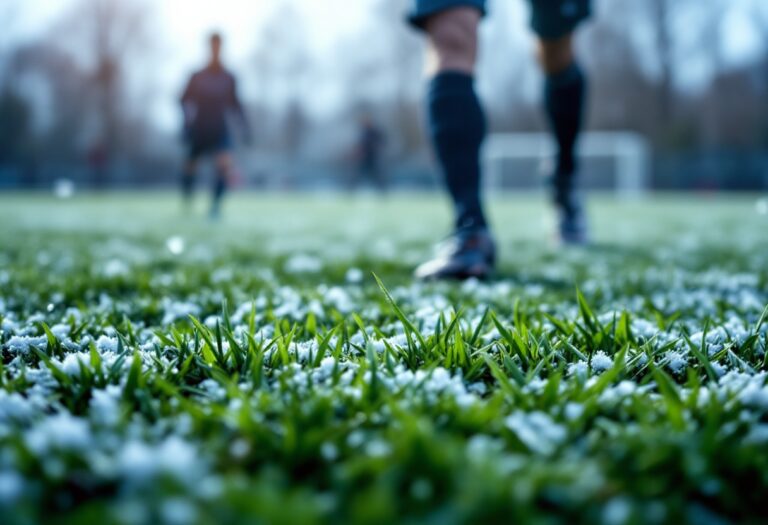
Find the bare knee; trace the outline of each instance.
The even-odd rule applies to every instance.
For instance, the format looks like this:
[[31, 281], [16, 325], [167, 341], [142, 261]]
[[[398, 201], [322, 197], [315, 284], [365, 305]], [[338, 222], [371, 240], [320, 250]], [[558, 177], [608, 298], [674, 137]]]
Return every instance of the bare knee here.
[[538, 59], [543, 71], [547, 74], [554, 74], [564, 70], [570, 66], [574, 60], [574, 54], [572, 40], [572, 34], [553, 40], [540, 40], [538, 48]]
[[222, 153], [217, 155], [215, 161], [216, 168], [218, 173], [227, 176], [229, 176], [233, 168], [233, 162], [231, 156], [227, 153]]
[[481, 14], [477, 9], [470, 7], [457, 7], [436, 14], [429, 18], [425, 27], [429, 37], [433, 63], [432, 68], [437, 72], [446, 70], [466, 72], [471, 74], [474, 70], [477, 53], [477, 33]]

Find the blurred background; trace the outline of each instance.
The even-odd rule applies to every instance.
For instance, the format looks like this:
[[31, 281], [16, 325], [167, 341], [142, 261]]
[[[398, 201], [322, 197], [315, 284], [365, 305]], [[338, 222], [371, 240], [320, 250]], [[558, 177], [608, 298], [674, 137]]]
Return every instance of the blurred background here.
[[[383, 137], [382, 168], [390, 188], [437, 188], [437, 178], [423, 133], [424, 41], [403, 23], [408, 0], [282, 0], [194, 2], [175, 0], [1, 0], [0, 9], [0, 189], [49, 189], [62, 182], [82, 190], [177, 186], [183, 154], [179, 98], [190, 73], [206, 64], [206, 37], [212, 29], [223, 32], [225, 63], [238, 76], [240, 93], [252, 124], [255, 141], [237, 152], [244, 187], [276, 189], [344, 188], [353, 175], [362, 119], [374, 122]], [[764, 0], [596, 0], [596, 17], [579, 32], [578, 46], [591, 78], [587, 171], [593, 187], [640, 186], [647, 189], [755, 191], [768, 188], [768, 2]], [[491, 15], [483, 25], [479, 83], [494, 134], [485, 161], [494, 164], [492, 183], [501, 187], [533, 186], [547, 154], [544, 119], [540, 110], [541, 77], [533, 58], [533, 40], [528, 28], [528, 3], [522, 0], [490, 0]]]

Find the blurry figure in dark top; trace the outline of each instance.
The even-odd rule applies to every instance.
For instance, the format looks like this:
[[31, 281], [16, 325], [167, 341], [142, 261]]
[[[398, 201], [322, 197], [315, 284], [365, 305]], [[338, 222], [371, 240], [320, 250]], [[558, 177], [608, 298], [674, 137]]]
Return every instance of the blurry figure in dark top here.
[[216, 172], [210, 216], [214, 219], [219, 217], [222, 197], [234, 178], [236, 170], [232, 153], [233, 143], [230, 132], [229, 117], [234, 116], [242, 129], [246, 141], [250, 141], [250, 130], [244, 110], [238, 96], [235, 76], [225, 68], [221, 59], [222, 37], [219, 33], [214, 33], [209, 37], [210, 59], [205, 68], [193, 74], [186, 86], [181, 101], [184, 118], [184, 138], [188, 149], [182, 177], [182, 191], [185, 203], [190, 203], [199, 162], [204, 157], [213, 156]]
[[371, 115], [366, 113], [360, 118], [356, 152], [356, 167], [350, 181], [350, 190], [355, 191], [367, 179], [371, 181], [380, 192], [386, 192], [388, 188], [387, 180], [381, 166], [381, 156], [385, 143], [385, 136], [383, 132], [374, 121]]

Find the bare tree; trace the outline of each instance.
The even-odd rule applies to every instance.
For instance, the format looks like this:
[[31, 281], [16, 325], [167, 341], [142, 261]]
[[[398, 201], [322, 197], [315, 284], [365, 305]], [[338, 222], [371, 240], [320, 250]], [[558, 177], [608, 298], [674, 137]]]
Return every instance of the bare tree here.
[[[338, 54], [344, 54], [345, 59], [332, 64], [336, 73], [336, 86], [341, 96], [347, 103], [340, 113], [339, 118], [355, 123], [362, 113], [373, 113], [379, 126], [386, 128], [388, 139], [388, 150], [399, 156], [407, 156], [424, 149], [421, 126], [421, 90], [424, 83], [422, 41], [414, 31], [407, 26], [404, 20], [408, 2], [404, 0], [377, 0], [372, 5], [371, 16], [368, 22], [338, 45]], [[351, 49], [366, 50], [362, 52], [350, 53]]]
[[[11, 51], [12, 37], [8, 31], [4, 31], [0, 33], [0, 84], [0, 88], [4, 88], [7, 84], [9, 80], [9, 76], [5, 72]], [[8, 0], [0, 5], [0, 20], [3, 20], [5, 27], [13, 27], [18, 16], [21, 3]]]
[[[703, 60], [711, 65], [713, 79], [718, 77], [724, 66], [723, 51], [723, 22], [726, 12], [735, 4], [728, 0], [710, 0], [703, 2], [696, 0], [651, 0], [645, 3], [647, 22], [652, 29], [653, 43], [652, 52], [657, 66], [658, 74], [655, 93], [656, 119], [657, 124], [654, 134], [658, 145], [674, 146], [679, 140], [680, 133], [689, 126], [685, 121], [687, 117], [681, 114], [690, 101], [679, 97], [680, 76], [687, 63]], [[704, 130], [706, 136], [717, 132], [719, 107], [708, 106], [697, 112], [695, 126]], [[680, 27], [687, 27], [686, 38], [680, 38]], [[712, 89], [717, 90], [716, 84]]]
[[762, 37], [763, 46], [762, 53], [763, 58], [760, 67], [761, 74], [759, 79], [761, 107], [761, 119], [763, 123], [762, 136], [763, 147], [768, 148], [768, 3], [762, 0], [752, 0], [750, 12], [754, 24], [758, 31]]
[[657, 101], [658, 113], [657, 117], [661, 120], [669, 119], [674, 109], [674, 44], [672, 38], [672, 24], [673, 0], [651, 0], [650, 4], [654, 29], [656, 45], [656, 50], [660, 73]]
[[274, 146], [285, 147], [295, 150], [300, 146], [300, 140], [308, 123], [303, 106], [310, 93], [308, 81], [311, 75], [312, 65], [301, 14], [291, 2], [283, 0], [274, 7], [259, 36], [253, 57], [258, 88], [258, 104], [263, 114], [259, 120], [263, 128], [268, 128], [271, 120], [271, 138], [263, 137]]
[[83, 96], [87, 83], [83, 73], [69, 55], [47, 41], [19, 44], [9, 51], [5, 77], [1, 91], [0, 140], [6, 161], [10, 161], [23, 171], [25, 184], [33, 186], [42, 181], [39, 177], [38, 170], [49, 162], [58, 164], [74, 162], [82, 133], [87, 126], [87, 96]]
[[379, 36], [386, 45], [383, 51], [382, 65], [392, 76], [394, 87], [391, 100], [387, 101], [392, 109], [393, 122], [401, 153], [406, 154], [418, 151], [424, 147], [423, 135], [420, 124], [420, 90], [423, 83], [422, 77], [423, 59], [422, 44], [415, 34], [402, 20], [409, 2], [402, 0], [379, 0], [374, 9]]
[[144, 1], [130, 0], [79, 0], [54, 29], [54, 34], [64, 49], [69, 49], [73, 56], [78, 57], [89, 77], [93, 93], [93, 110], [96, 116], [98, 130], [88, 155], [94, 174], [94, 184], [103, 185], [110, 176], [112, 162], [125, 145], [128, 116], [124, 110], [128, 96], [128, 76], [136, 65], [132, 60], [138, 58], [148, 43], [147, 24], [148, 5]]

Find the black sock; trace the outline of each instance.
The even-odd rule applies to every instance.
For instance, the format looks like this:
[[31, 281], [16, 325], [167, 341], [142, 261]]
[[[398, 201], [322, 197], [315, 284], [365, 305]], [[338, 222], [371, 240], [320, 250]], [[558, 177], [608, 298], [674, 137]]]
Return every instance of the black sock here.
[[225, 192], [227, 188], [227, 178], [226, 174], [222, 172], [218, 172], [215, 179], [213, 191], [213, 198], [212, 211], [218, 212], [220, 207], [220, 203]]
[[182, 197], [187, 201], [191, 199], [193, 191], [194, 185], [194, 173], [188, 171], [184, 171], [181, 177], [181, 181]]
[[557, 143], [558, 153], [553, 181], [556, 202], [563, 204], [567, 202], [574, 185], [574, 177], [577, 170], [577, 162], [575, 154], [575, 145], [582, 126], [586, 89], [586, 81], [581, 69], [575, 61], [564, 70], [546, 77], [544, 88], [544, 98], [546, 112]]
[[485, 119], [482, 108], [474, 89], [473, 76], [458, 72], [442, 72], [433, 78], [430, 85], [428, 99], [428, 108], [430, 133], [434, 148], [443, 173], [446, 184], [454, 203], [457, 229], [481, 228], [487, 226], [480, 198], [480, 148], [485, 135]]

